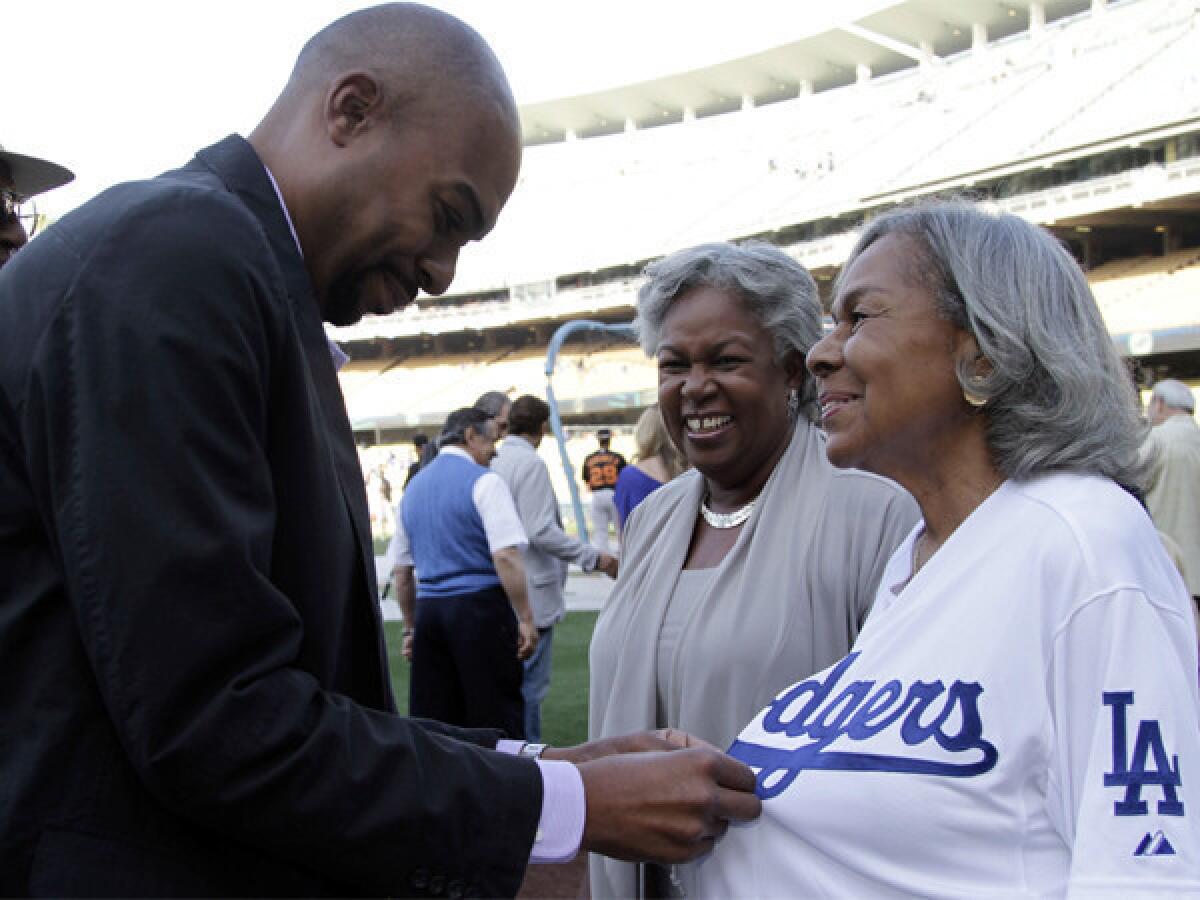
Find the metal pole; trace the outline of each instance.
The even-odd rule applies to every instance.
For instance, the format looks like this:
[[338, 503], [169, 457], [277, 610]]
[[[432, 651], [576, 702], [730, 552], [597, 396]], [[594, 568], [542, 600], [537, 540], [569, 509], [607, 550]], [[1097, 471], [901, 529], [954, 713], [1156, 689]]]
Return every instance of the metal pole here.
[[547, 402], [550, 408], [550, 422], [559, 450], [580, 538], [585, 543], [589, 542], [589, 536], [574, 470], [567, 453], [565, 435], [559, 410], [552, 386], [553, 375], [558, 353], [565, 341], [577, 332], [608, 334], [631, 339], [635, 337], [632, 326], [627, 324], [611, 325], [589, 320], [573, 320], [562, 325], [555, 332], [548, 346], [545, 369]]
[[560, 458], [566, 478], [580, 540], [586, 544], [590, 540], [578, 488], [566, 448], [565, 436], [557, 403], [550, 378], [548, 378], [546, 385], [547, 402], [550, 408], [550, 417], [551, 427], [559, 450]]

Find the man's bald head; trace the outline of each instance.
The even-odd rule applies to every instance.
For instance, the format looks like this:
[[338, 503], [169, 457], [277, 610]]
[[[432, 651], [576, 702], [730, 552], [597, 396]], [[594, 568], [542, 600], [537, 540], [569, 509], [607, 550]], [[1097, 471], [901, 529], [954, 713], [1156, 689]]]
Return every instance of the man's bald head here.
[[393, 119], [408, 118], [419, 110], [430, 110], [430, 103], [469, 99], [493, 103], [510, 122], [518, 122], [517, 107], [502, 66], [484, 39], [467, 24], [445, 12], [415, 3], [389, 3], [353, 12], [328, 25], [309, 40], [302, 49], [280, 100], [285, 102], [316, 91], [321, 92], [338, 77], [358, 70], [374, 77], [383, 87], [385, 112]]
[[278, 185], [296, 232], [322, 316], [335, 325], [351, 324], [365, 314], [388, 314], [413, 302], [419, 290], [438, 295], [449, 289], [464, 245], [482, 239], [493, 227], [516, 182], [522, 153], [518, 110], [499, 61], [479, 34], [455, 17], [419, 4], [394, 3], [354, 12], [330, 24], [306, 44], [279, 99], [249, 139]]

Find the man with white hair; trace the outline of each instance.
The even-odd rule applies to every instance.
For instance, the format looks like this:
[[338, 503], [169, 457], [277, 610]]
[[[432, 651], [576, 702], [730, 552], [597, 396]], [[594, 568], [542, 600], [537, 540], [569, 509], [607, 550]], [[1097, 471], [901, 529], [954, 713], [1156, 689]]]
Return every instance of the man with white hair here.
[[1194, 418], [1195, 398], [1191, 389], [1179, 380], [1165, 379], [1155, 384], [1148, 408], [1148, 419], [1153, 426], [1146, 446], [1153, 458], [1151, 476], [1146, 496], [1146, 504], [1157, 527], [1175, 541], [1182, 553], [1184, 581], [1193, 598], [1200, 598], [1200, 430]]

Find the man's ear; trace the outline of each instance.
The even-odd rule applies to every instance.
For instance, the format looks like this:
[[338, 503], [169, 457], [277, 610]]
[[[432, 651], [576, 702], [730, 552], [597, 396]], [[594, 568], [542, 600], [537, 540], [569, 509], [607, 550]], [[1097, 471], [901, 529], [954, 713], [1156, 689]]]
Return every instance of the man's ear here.
[[380, 110], [383, 100], [382, 88], [376, 79], [364, 73], [354, 73], [338, 78], [329, 95], [325, 112], [328, 134], [337, 146], [344, 146], [356, 137], [367, 131]]

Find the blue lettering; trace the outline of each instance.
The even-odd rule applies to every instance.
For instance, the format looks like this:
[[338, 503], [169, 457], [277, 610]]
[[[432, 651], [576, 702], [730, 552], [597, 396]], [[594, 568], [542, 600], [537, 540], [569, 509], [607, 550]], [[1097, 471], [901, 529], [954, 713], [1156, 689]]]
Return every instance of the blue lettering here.
[[[771, 704], [763, 724], [764, 729], [773, 733], [784, 733], [791, 737], [797, 737], [804, 734], [807, 720], [815, 710], [819, 708], [846, 669], [853, 663], [858, 654], [852, 652], [830, 671], [824, 682], [813, 680], [806, 680], [791, 687]], [[808, 702], [786, 720], [783, 718], [793, 704], [806, 694], [810, 696]]]
[[805, 729], [808, 736], [812, 737], [819, 746], [824, 747], [846, 731], [846, 724], [853, 716], [874, 684], [873, 682], [855, 681], [834, 700], [826, 705], [824, 709], [815, 713], [815, 721]]
[[1113, 774], [1118, 776], [1126, 774], [1126, 760], [1125, 756], [1127, 745], [1126, 716], [1125, 708], [1133, 703], [1133, 692], [1107, 692], [1103, 694], [1103, 703], [1112, 707], [1113, 726], [1112, 730]]
[[1112, 708], [1113, 758], [1112, 772], [1105, 773], [1103, 782], [1106, 787], [1125, 787], [1124, 797], [1114, 803], [1114, 814], [1118, 816], [1148, 815], [1148, 804], [1141, 799], [1141, 791], [1148, 786], [1158, 786], [1163, 791], [1163, 799], [1157, 803], [1158, 815], [1184, 816], [1184, 804], [1178, 798], [1176, 788], [1182, 785], [1178, 755], [1168, 756], [1158, 720], [1143, 720], [1139, 724], [1131, 756], [1127, 761], [1126, 754], [1128, 735], [1126, 716], [1128, 707], [1133, 706], [1134, 692], [1105, 692], [1102, 696], [1103, 702]]
[[996, 751], [989, 743], [986, 748], [980, 746], [980, 739], [983, 729], [982, 721], [978, 707], [978, 699], [984, 688], [976, 682], [968, 683], [957, 681], [950, 688], [947, 703], [947, 709], [956, 706], [961, 710], [962, 725], [957, 735], [950, 736], [940, 729], [946, 718], [944, 717], [939, 723], [935, 739], [942, 748], [951, 752], [960, 752], [975, 748], [984, 749], [986, 755], [989, 749], [993, 755]]
[[[838, 682], [859, 655], [853, 652], [826, 674], [825, 680], [809, 679], [781, 693], [763, 714], [762, 729], [771, 734], [783, 734], [792, 739], [807, 736], [813, 740], [800, 747], [780, 748], [737, 740], [728, 752], [757, 770], [757, 793], [764, 799], [779, 795], [805, 770], [873, 771], [960, 777], [979, 775], [992, 769], [999, 758], [995, 746], [985, 739], [978, 701], [983, 689], [978, 683], [953, 682], [948, 692], [942, 681], [913, 683], [902, 702], [903, 683], [892, 679], [873, 692], [875, 681], [855, 681], [829, 700]], [[877, 734], [904, 718], [899, 737], [909, 746], [925, 745], [931, 737], [942, 749], [956, 754], [979, 750], [980, 757], [972, 762], [953, 762], [825, 749], [841, 736], [858, 743]], [[943, 705], [927, 724], [921, 721], [923, 714], [944, 694]], [[946, 734], [945, 727], [957, 710], [962, 722], [956, 734]]]
[[938, 729], [950, 712], [950, 704], [946, 704], [941, 713], [929, 727], [922, 726], [919, 718], [934, 700], [945, 692], [944, 684], [940, 680], [932, 683], [917, 681], [910, 687], [908, 701], [912, 706], [911, 712], [907, 716], [901, 729], [901, 739], [910, 746], [924, 743]]
[[[905, 704], [892, 708], [903, 691], [903, 686], [898, 680], [890, 680], [878, 689], [867, 702], [863, 704], [849, 722], [845, 734], [853, 740], [863, 740], [880, 732], [899, 719], [905, 712]], [[880, 720], [872, 721], [872, 717], [882, 713]]]

